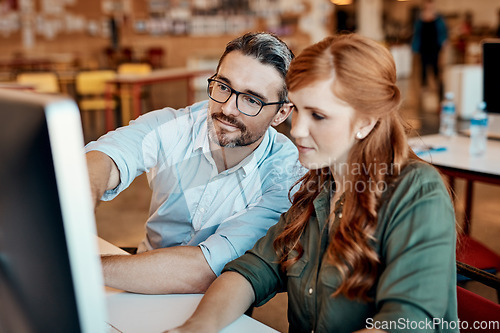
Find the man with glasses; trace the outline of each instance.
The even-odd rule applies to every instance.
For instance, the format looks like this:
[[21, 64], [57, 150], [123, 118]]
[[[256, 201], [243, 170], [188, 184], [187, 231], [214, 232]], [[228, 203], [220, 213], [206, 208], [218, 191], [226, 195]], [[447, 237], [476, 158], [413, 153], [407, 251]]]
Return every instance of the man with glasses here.
[[272, 128], [283, 122], [291, 112], [291, 106], [287, 101], [285, 78], [293, 54], [286, 45], [274, 35], [266, 33], [249, 33], [229, 42], [219, 62], [216, 73], [208, 81], [208, 100], [179, 110], [167, 108], [145, 114], [126, 126], [109, 133], [86, 147], [92, 193], [95, 202], [112, 199], [128, 186], [139, 175], [146, 171], [152, 192], [149, 218], [146, 224], [146, 237], [139, 247], [137, 256], [104, 256], [102, 260], [105, 282], [108, 286], [140, 293], [197, 293], [205, 291], [227, 262], [241, 255], [255, 244], [290, 206], [288, 191], [303, 173], [297, 162], [297, 150], [290, 140]]

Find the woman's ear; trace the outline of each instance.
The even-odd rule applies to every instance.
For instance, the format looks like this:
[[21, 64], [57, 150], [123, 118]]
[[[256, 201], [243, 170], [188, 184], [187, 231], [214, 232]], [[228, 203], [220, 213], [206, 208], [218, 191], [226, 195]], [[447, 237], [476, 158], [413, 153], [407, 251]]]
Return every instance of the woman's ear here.
[[293, 104], [291, 103], [284, 103], [283, 105], [278, 111], [274, 117], [271, 123], [272, 126], [277, 126], [286, 120], [290, 114], [293, 108]]
[[355, 128], [355, 137], [356, 139], [361, 140], [368, 136], [378, 122], [378, 119], [369, 117], [371, 118], [367, 118], [359, 119], [359, 120]]

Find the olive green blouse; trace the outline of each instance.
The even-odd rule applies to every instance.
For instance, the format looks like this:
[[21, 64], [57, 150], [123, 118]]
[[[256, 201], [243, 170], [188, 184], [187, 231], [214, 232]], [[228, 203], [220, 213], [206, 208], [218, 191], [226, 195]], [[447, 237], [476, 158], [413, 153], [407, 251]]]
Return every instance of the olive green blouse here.
[[[272, 243], [287, 222], [287, 213], [283, 214], [279, 222], [243, 256], [227, 264], [223, 270], [238, 272], [250, 282], [255, 292], [255, 306], [263, 305], [278, 292], [288, 292], [288, 316], [290, 332], [351, 332], [365, 328], [377, 328], [390, 332], [458, 332], [457, 323], [455, 246], [456, 240], [454, 211], [450, 198], [439, 173], [430, 165], [415, 161], [404, 168], [398, 180], [389, 187], [382, 197], [382, 203], [378, 213], [378, 224], [375, 234], [376, 241], [374, 247], [381, 261], [378, 279], [369, 294], [374, 301], [349, 300], [343, 296], [331, 297], [341, 282], [338, 271], [326, 261], [325, 253], [329, 241], [327, 227], [328, 215], [330, 211], [330, 194], [328, 189], [323, 190], [314, 201], [314, 211], [300, 240], [304, 250], [303, 257], [284, 272], [280, 270]], [[337, 202], [335, 209], [336, 215], [334, 227], [341, 217], [342, 203]]]

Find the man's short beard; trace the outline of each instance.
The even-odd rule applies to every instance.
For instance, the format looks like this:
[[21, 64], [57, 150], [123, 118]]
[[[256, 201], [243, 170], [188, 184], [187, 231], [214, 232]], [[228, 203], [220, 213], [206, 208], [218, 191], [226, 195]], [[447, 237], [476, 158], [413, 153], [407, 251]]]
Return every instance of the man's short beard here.
[[[209, 139], [221, 147], [228, 148], [241, 147], [250, 145], [254, 143], [259, 140], [261, 136], [253, 136], [252, 133], [249, 133], [245, 125], [227, 116], [222, 113], [217, 113], [215, 114], [209, 114], [207, 119], [208, 127], [208, 131]], [[232, 124], [236, 126], [240, 131], [240, 135], [236, 138], [230, 139], [228, 137], [224, 132], [218, 133], [216, 131], [213, 123], [215, 119], [220, 119], [224, 121]]]

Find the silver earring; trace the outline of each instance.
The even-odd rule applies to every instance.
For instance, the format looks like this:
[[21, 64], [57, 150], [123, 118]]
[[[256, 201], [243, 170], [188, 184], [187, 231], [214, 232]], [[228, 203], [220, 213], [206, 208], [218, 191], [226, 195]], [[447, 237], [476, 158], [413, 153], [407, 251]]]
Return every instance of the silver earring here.
[[358, 139], [362, 139], [363, 137], [362, 133], [359, 131], [356, 133], [356, 138]]

